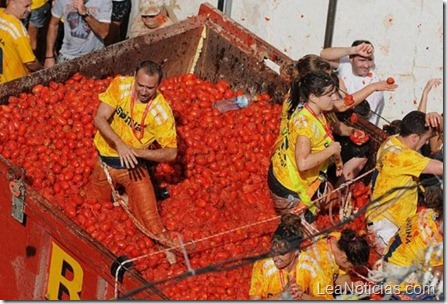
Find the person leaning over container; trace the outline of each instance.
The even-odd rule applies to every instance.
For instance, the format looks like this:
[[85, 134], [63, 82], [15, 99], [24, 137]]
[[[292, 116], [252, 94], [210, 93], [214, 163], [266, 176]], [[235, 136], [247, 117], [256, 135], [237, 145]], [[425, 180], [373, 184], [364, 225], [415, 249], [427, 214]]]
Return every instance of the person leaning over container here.
[[[334, 102], [338, 97], [336, 79], [321, 71], [312, 71], [293, 81], [291, 92], [291, 100], [298, 100], [302, 98], [304, 106], [300, 111], [296, 111], [291, 114], [288, 125], [275, 144], [271, 158], [271, 162], [268, 172], [268, 183], [271, 196], [274, 202], [276, 211], [280, 214], [300, 209], [305, 210], [304, 216], [307, 222], [312, 223], [318, 207], [310, 201], [322, 183], [326, 181], [325, 174], [333, 156], [339, 157], [341, 148], [339, 143], [333, 140], [332, 128], [339, 135], [349, 136], [354, 129], [339, 122], [330, 122], [325, 113], [332, 111]], [[339, 166], [336, 174], [342, 174]]]
[[29, 37], [27, 32], [21, 21], [27, 18], [31, 10], [31, 0], [9, 0], [6, 8], [0, 8], [0, 79], [0, 83], [4, 83], [27, 75], [32, 72], [42, 69], [43, 67], [36, 57], [32, 50]]
[[287, 290], [291, 276], [299, 276], [299, 272], [296, 267], [299, 256], [299, 247], [304, 237], [301, 224], [301, 220], [297, 215], [291, 214], [285, 214], [281, 216], [281, 221], [271, 239], [271, 251], [274, 257], [256, 261], [253, 265], [252, 276], [250, 285], [249, 296], [249, 300], [267, 300], [280, 299], [283, 292]]
[[154, 1], [145, 1], [140, 5], [140, 9], [132, 22], [129, 33], [129, 38], [132, 38], [146, 34], [154, 30], [165, 27], [169, 25], [173, 24], [173, 22], [167, 15], [166, 9], [163, 5], [159, 4]]
[[438, 129], [442, 124], [442, 116], [436, 113], [425, 114], [419, 111], [411, 111], [402, 120], [400, 133], [390, 137], [381, 145], [377, 153], [375, 170], [371, 179], [372, 203], [368, 205], [366, 212], [367, 228], [370, 244], [382, 256], [392, 236], [405, 224], [406, 220], [416, 213], [418, 199], [417, 182], [420, 175], [425, 174], [443, 175], [443, 162], [422, 156], [418, 151], [434, 134], [434, 130]]
[[[112, 11], [112, 0], [90, 0], [85, 2], [82, 0], [55, 0], [51, 12], [52, 16], [49, 25], [47, 35], [47, 42], [45, 62], [45, 67], [51, 67], [57, 63], [61, 63], [103, 48], [104, 46], [104, 38], [108, 35]], [[55, 52], [55, 43], [57, 38], [60, 21], [63, 18], [64, 36], [61, 48], [58, 55]]]
[[[104, 201], [110, 201], [112, 197], [110, 185], [105, 172], [109, 172], [114, 185], [123, 185], [128, 196], [128, 205], [130, 210], [136, 218], [160, 243], [172, 245], [167, 231], [164, 227], [157, 209], [157, 204], [154, 191], [147, 168], [143, 160], [162, 162], [175, 160], [177, 153], [177, 141], [174, 116], [171, 109], [162, 94], [157, 90], [163, 75], [160, 65], [148, 60], [140, 63], [136, 68], [134, 76], [129, 77], [119, 76], [115, 78], [105, 92], [98, 95], [101, 102], [94, 120], [98, 130], [94, 138], [94, 143], [99, 153], [99, 158], [96, 164], [90, 180], [85, 189], [85, 196]], [[150, 149], [151, 144], [157, 141], [161, 149]]]
[[[334, 298], [335, 286], [340, 283], [353, 284], [350, 279], [348, 274], [353, 268], [366, 265], [369, 259], [370, 249], [367, 241], [358, 235], [351, 229], [345, 229], [340, 232], [334, 232], [321, 238], [311, 245], [301, 251], [296, 268], [298, 275], [291, 280], [289, 291], [294, 300], [315, 300], [322, 299], [329, 300]], [[342, 285], [341, 287], [347, 287]]]
[[[374, 48], [370, 41], [364, 40], [357, 40], [353, 42], [351, 47], [332, 47], [321, 50], [320, 56], [331, 64], [336, 69], [338, 74], [345, 85], [348, 93], [351, 94], [360, 90], [371, 83], [378, 82], [379, 78], [375, 74], [373, 70], [374, 66]], [[371, 111], [369, 114], [368, 120], [377, 126], [379, 122], [379, 115], [381, 115], [384, 107], [384, 96], [382, 91], [376, 91], [367, 97], [366, 99], [370, 106]]]
[[[409, 291], [406, 287], [410, 285], [421, 284], [420, 278], [423, 278], [423, 272], [432, 268], [434, 274], [443, 275], [444, 270], [443, 263], [443, 252], [442, 248], [443, 238], [443, 191], [441, 185], [432, 185], [424, 187], [424, 206], [425, 208], [406, 220], [405, 224], [401, 227], [393, 238], [391, 238], [390, 243], [383, 258], [383, 272], [392, 276], [395, 278], [385, 283], [388, 285], [401, 285], [401, 291]], [[418, 271], [408, 271], [410, 267], [419, 267]], [[434, 250], [435, 246], [438, 246], [438, 250]], [[427, 288], [423, 291], [429, 291]]]

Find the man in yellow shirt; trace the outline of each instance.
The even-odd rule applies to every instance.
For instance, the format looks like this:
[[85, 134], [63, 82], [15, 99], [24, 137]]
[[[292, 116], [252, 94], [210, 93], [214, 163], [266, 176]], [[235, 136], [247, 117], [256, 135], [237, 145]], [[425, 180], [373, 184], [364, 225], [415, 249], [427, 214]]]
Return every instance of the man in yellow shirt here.
[[31, 72], [44, 68], [37, 60], [32, 50], [29, 37], [27, 32], [21, 21], [22, 19], [26, 19], [31, 10], [31, 0], [9, 0], [6, 8], [0, 8], [0, 84], [28, 75]]
[[[85, 190], [86, 196], [103, 201], [111, 201], [112, 195], [111, 188], [107, 178], [106, 172], [108, 172], [114, 185], [123, 185], [128, 196], [128, 205], [131, 212], [142, 226], [152, 234], [154, 238], [162, 244], [168, 246], [172, 243], [159, 215], [153, 186], [144, 160], [160, 162], [173, 161], [177, 154], [177, 141], [174, 117], [172, 111], [164, 97], [157, 89], [161, 81], [163, 73], [159, 65], [151, 61], [143, 61], [136, 68], [135, 76], [131, 77], [118, 76], [111, 83], [105, 92], [99, 95], [101, 102], [94, 120], [98, 131], [93, 139], [99, 153], [99, 158]], [[152, 150], [151, 145], [156, 141], [162, 148]]]
[[[423, 278], [423, 272], [432, 268], [432, 274], [443, 276], [443, 254], [442, 247], [437, 250], [432, 249], [443, 243], [443, 191], [440, 185], [433, 185], [424, 188], [424, 205], [429, 209], [424, 209], [420, 211], [415, 215], [409, 218], [392, 239], [383, 260], [383, 270], [387, 273], [392, 273], [396, 278], [391, 281], [387, 281], [387, 284], [392, 285], [400, 284], [401, 291], [408, 292], [410, 286], [416, 286], [420, 287], [422, 282], [419, 278]], [[418, 266], [422, 268], [409, 274], [408, 269], [413, 266]], [[427, 287], [423, 291], [430, 291]], [[401, 274], [401, 278], [397, 277]]]
[[443, 162], [422, 156], [418, 151], [428, 139], [434, 135], [434, 131], [442, 125], [442, 116], [436, 113], [427, 114], [417, 111], [412, 111], [403, 118], [400, 134], [391, 137], [382, 144], [377, 153], [376, 170], [372, 179], [372, 197], [373, 203], [369, 205], [366, 212], [368, 235], [371, 244], [379, 254], [383, 255], [390, 239], [405, 222], [410, 217], [416, 214], [417, 200], [417, 184], [419, 176], [424, 173], [428, 174], [443, 175]]

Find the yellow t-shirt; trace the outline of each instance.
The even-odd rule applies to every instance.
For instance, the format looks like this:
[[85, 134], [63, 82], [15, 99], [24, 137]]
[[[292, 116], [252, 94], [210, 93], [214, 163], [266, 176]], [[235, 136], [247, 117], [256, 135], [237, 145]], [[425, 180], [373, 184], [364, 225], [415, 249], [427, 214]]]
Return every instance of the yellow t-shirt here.
[[394, 187], [412, 187], [414, 188], [394, 191], [384, 197], [375, 203], [368, 206], [366, 213], [367, 221], [377, 221], [386, 218], [398, 227], [400, 227], [405, 223], [406, 219], [412, 216], [416, 213], [417, 205], [417, 181], [419, 176], [429, 163], [430, 159], [407, 147], [394, 135], [382, 144], [378, 151], [377, 155], [376, 168], [378, 172], [373, 188], [372, 197], [372, 201], [380, 197]]
[[[303, 290], [307, 294], [314, 297], [318, 297], [326, 299], [333, 299], [334, 282], [340, 271], [339, 267], [336, 263], [332, 251], [328, 242], [328, 238], [324, 237], [319, 240], [301, 252], [297, 266], [297, 283]], [[332, 234], [337, 238], [339, 238], [339, 234]]]
[[277, 138], [273, 146], [272, 153], [274, 153], [277, 148], [281, 145], [284, 140], [284, 136], [287, 134], [288, 130], [288, 125], [289, 121], [288, 116], [288, 111], [291, 106], [290, 102], [288, 101], [289, 97], [289, 93], [288, 93], [284, 96], [283, 101], [283, 103], [281, 113], [281, 118], [280, 122], [279, 133]]
[[281, 117], [280, 126], [279, 131], [280, 129], [280, 134], [282, 134], [283, 130], [288, 127], [288, 112], [291, 106], [291, 104], [289, 101], [290, 93], [288, 93], [284, 96], [283, 101], [283, 103], [281, 113]]
[[39, 8], [46, 4], [49, 1], [47, 0], [32, 0], [31, 9], [32, 10], [38, 9]]
[[32, 50], [28, 33], [20, 20], [13, 16], [5, 13], [4, 8], [0, 8], [0, 78], [0, 83], [4, 83], [28, 75], [28, 69], [26, 68], [25, 63], [33, 62], [36, 58]]
[[252, 275], [250, 288], [249, 293], [250, 296], [259, 296], [264, 299], [282, 292], [287, 284], [289, 279], [289, 275], [293, 275], [296, 274], [296, 271], [288, 272], [285, 270], [280, 270], [276, 267], [272, 258], [268, 258], [262, 260], [256, 261], [253, 265]]
[[[134, 82], [134, 77], [124, 77], [120, 76], [113, 80], [107, 90], [103, 93], [99, 94], [99, 99], [103, 102], [116, 109], [111, 122], [111, 127], [126, 144], [137, 149], [147, 149], [155, 140], [163, 148], [177, 148], [177, 142], [176, 137], [175, 120], [171, 108], [161, 93], [158, 92], [156, 97], [149, 106], [146, 118], [144, 122], [144, 135], [140, 142], [135, 135], [131, 126], [131, 93]], [[117, 151], [105, 139], [98, 130], [94, 138], [94, 142], [101, 156], [118, 157]], [[134, 103], [134, 117], [136, 134], [140, 135], [140, 124], [146, 105]]]
[[[413, 265], [420, 265], [424, 263], [426, 251], [428, 247], [443, 242], [443, 236], [439, 231], [438, 226], [435, 220], [437, 216], [436, 212], [432, 209], [426, 209], [407, 219], [404, 226], [402, 226], [394, 237], [390, 240], [390, 244], [384, 257], [385, 261], [399, 266], [406, 267]], [[433, 267], [443, 265], [443, 255], [439, 259], [433, 254], [429, 264]]]
[[[322, 151], [328, 147], [333, 140], [324, 129], [322, 123], [313, 116], [305, 106], [303, 109], [294, 112], [290, 118], [286, 132], [283, 136], [282, 143], [278, 144], [275, 151], [273, 152], [271, 160], [273, 168], [273, 173], [276, 178], [283, 186], [292, 191], [297, 192], [301, 200], [307, 205], [310, 203], [310, 199], [314, 193], [306, 193], [310, 186], [319, 176], [321, 171], [325, 173], [331, 160], [328, 159], [319, 165], [303, 172], [299, 172], [296, 162], [295, 153], [295, 148], [298, 136], [304, 136], [310, 139], [311, 145], [311, 153], [316, 153]], [[322, 115], [324, 124], [328, 123], [326, 116]]]

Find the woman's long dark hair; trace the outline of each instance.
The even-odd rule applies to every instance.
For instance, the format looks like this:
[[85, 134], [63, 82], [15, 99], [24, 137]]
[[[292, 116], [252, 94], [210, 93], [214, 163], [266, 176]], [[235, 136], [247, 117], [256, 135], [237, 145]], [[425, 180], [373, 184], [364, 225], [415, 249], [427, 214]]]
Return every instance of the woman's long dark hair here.
[[291, 89], [290, 98], [291, 107], [289, 108], [288, 115], [289, 118], [298, 106], [300, 104], [306, 103], [312, 93], [313, 94], [318, 97], [323, 95], [333, 88], [338, 88], [338, 80], [336, 76], [329, 76], [326, 72], [322, 71], [313, 71], [306, 73], [303, 77], [295, 78], [292, 83]]

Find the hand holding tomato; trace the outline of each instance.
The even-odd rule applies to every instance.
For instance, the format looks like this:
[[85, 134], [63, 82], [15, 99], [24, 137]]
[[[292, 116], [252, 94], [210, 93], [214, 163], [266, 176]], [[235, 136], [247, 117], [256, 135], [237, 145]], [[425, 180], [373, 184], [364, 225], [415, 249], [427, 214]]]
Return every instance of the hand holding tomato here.
[[355, 101], [353, 97], [353, 95], [349, 94], [348, 94], [343, 97], [344, 104], [348, 107], [352, 106], [353, 104], [354, 106]]
[[350, 140], [357, 145], [361, 145], [369, 141], [369, 135], [366, 133], [360, 130], [356, 129], [354, 129], [350, 136]]
[[397, 89], [399, 87], [393, 82], [394, 83], [389, 83], [388, 80], [382, 80], [384, 81], [379, 81], [371, 84], [374, 88], [375, 91], [393, 91]]

